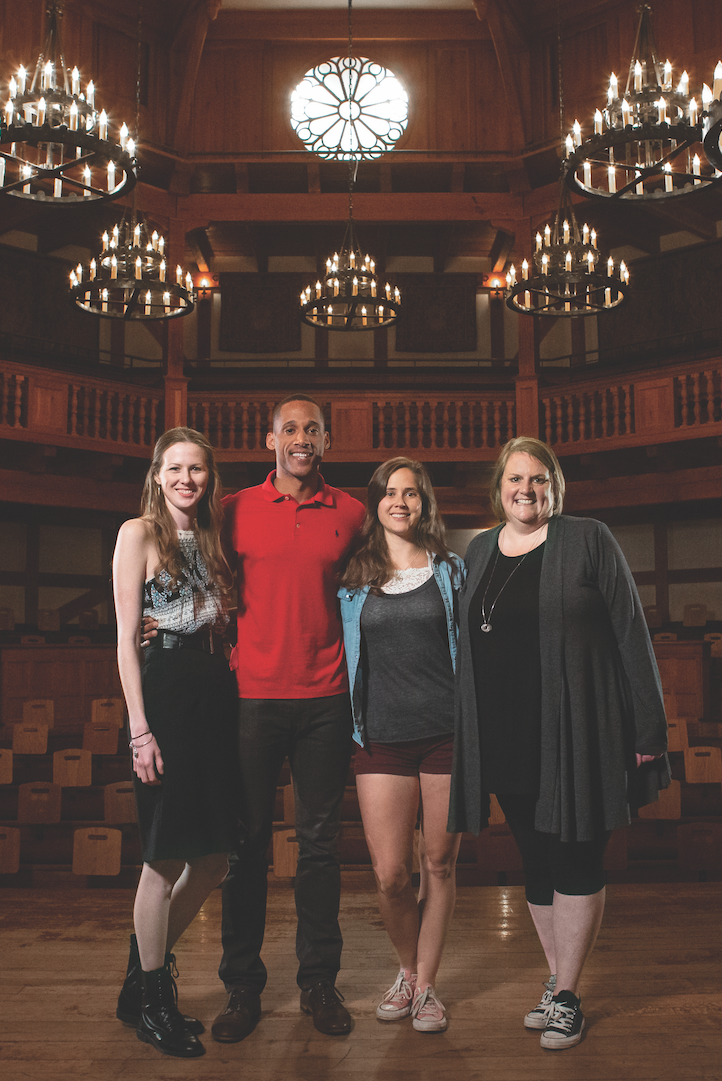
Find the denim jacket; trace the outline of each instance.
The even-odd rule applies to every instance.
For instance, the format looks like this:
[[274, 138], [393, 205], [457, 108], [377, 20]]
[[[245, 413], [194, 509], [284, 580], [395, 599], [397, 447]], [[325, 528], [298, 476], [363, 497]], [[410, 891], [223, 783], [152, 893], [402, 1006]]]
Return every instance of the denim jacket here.
[[[363, 673], [360, 661], [361, 651], [361, 612], [369, 591], [369, 586], [354, 591], [342, 586], [338, 591], [343, 628], [345, 653], [348, 671], [354, 727], [353, 738], [359, 745], [364, 746], [364, 727], [361, 707], [363, 683]], [[466, 576], [465, 564], [460, 558], [452, 553], [453, 566], [435, 556], [432, 561], [433, 575], [439, 587], [445, 609], [452, 667], [455, 671], [456, 664], [458, 629], [458, 615], [457, 596]]]

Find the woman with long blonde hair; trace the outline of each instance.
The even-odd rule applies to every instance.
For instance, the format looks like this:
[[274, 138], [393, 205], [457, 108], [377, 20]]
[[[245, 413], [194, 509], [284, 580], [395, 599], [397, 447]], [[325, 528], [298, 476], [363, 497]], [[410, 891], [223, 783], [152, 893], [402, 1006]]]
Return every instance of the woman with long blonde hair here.
[[[182, 1016], [177, 1009], [172, 947], [227, 871], [227, 855], [236, 841], [232, 764], [235, 760], [232, 737], [236, 690], [224, 653], [221, 636], [227, 622], [227, 597], [232, 578], [220, 544], [220, 483], [209, 442], [197, 431], [181, 427], [167, 431], [157, 442], [143, 491], [142, 516], [125, 522], [119, 531], [113, 562], [113, 584], [118, 627], [118, 665], [126, 703], [143, 866], [134, 905], [135, 928], [126, 978], [118, 1003], [117, 1017], [136, 1027], [137, 1037], [169, 1055], [193, 1058], [205, 1052], [198, 1038], [204, 1027], [197, 1019]], [[140, 656], [140, 617], [151, 616], [158, 622], [159, 631]]]

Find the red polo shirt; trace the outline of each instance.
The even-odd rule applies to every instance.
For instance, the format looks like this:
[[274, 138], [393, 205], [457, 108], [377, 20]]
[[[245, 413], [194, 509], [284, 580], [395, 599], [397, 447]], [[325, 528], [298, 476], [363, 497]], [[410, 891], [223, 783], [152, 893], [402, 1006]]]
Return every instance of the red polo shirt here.
[[226, 538], [238, 559], [238, 642], [232, 657], [240, 698], [277, 699], [325, 697], [345, 692], [348, 688], [337, 596], [337, 581], [352, 539], [363, 521], [364, 508], [356, 499], [320, 480], [320, 487], [315, 496], [302, 504], [276, 490], [273, 471], [262, 485], [245, 489], [224, 499]]

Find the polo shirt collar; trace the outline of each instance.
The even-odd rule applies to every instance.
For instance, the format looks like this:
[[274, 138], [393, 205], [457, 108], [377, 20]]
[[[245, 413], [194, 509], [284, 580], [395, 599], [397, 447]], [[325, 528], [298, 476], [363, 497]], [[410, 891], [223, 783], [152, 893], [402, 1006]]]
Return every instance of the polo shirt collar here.
[[[334, 506], [335, 502], [332, 488], [328, 486], [320, 473], [319, 474], [320, 485], [316, 495], [304, 503], [319, 503], [328, 506]], [[276, 489], [274, 484], [274, 480], [276, 476], [276, 471], [272, 470], [268, 475], [261, 487], [262, 494], [267, 501], [282, 501], [286, 497]]]

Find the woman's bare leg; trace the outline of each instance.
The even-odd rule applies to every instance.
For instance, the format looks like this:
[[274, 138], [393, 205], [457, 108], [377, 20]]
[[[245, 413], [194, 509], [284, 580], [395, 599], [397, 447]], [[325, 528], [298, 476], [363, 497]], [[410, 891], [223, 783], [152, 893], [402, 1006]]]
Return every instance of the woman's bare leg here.
[[360, 774], [355, 781], [364, 829], [376, 879], [379, 910], [386, 929], [399, 957], [400, 966], [409, 974], [416, 972], [419, 913], [412, 885], [413, 840], [419, 804], [419, 784], [417, 778], [382, 774]]
[[446, 934], [454, 908], [456, 896], [455, 870], [461, 837], [446, 830], [450, 791], [450, 775], [420, 774], [422, 806], [422, 840], [419, 850], [420, 872], [419, 906], [420, 920], [417, 954], [417, 987], [435, 986]]

